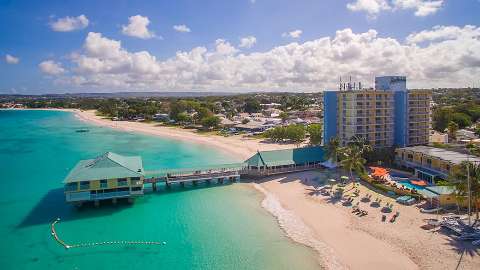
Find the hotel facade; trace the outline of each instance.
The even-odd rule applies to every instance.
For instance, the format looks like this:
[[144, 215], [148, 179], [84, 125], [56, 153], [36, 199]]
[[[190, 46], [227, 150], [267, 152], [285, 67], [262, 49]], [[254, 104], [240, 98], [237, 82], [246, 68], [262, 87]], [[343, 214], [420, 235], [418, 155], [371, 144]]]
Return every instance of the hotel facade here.
[[342, 146], [347, 144], [355, 136], [365, 138], [373, 147], [389, 147], [394, 146], [401, 147], [427, 144], [429, 140], [429, 134], [431, 123], [430, 107], [431, 91], [427, 90], [406, 90], [406, 77], [402, 76], [375, 77], [375, 89], [356, 89], [349, 84], [341, 87], [341, 90], [331, 91], [324, 91], [324, 142], [327, 143], [332, 137], [338, 137]]

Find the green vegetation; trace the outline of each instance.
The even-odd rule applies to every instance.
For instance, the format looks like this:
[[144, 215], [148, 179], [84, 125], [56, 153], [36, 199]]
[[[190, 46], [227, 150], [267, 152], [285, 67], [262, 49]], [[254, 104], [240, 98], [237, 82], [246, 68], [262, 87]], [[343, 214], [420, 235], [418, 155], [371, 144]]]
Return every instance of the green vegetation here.
[[220, 124], [221, 121], [219, 117], [215, 116], [207, 116], [203, 118], [202, 118], [201, 122], [203, 127], [204, 127], [208, 129], [217, 128]]
[[[432, 128], [440, 132], [444, 132], [447, 129], [450, 122], [456, 123], [460, 129], [470, 126], [480, 119], [480, 89], [476, 88], [468, 88], [464, 89], [437, 89], [433, 90], [433, 101], [437, 104], [433, 109], [432, 117], [433, 123]], [[479, 134], [480, 136], [480, 129]]]
[[322, 128], [321, 124], [312, 124], [306, 127], [308, 134], [309, 132], [310, 138], [310, 144], [313, 145], [320, 145], [322, 142]]
[[338, 160], [341, 150], [340, 144], [340, 140], [336, 137], [330, 139], [326, 146], [326, 157], [331, 160], [335, 165], [338, 161]]
[[460, 201], [465, 200], [468, 196], [468, 187], [467, 166], [469, 171], [470, 180], [471, 204], [474, 208], [476, 213], [476, 219], [479, 219], [479, 211], [477, 202], [480, 200], [480, 165], [469, 162], [463, 162], [450, 176], [450, 181], [455, 185], [457, 198]]
[[284, 126], [280, 126], [267, 130], [264, 135], [268, 138], [272, 140], [274, 142], [282, 142], [286, 140], [288, 140], [292, 142], [292, 143], [299, 144], [304, 141], [306, 132], [305, 127], [302, 125], [290, 124], [292, 125]]

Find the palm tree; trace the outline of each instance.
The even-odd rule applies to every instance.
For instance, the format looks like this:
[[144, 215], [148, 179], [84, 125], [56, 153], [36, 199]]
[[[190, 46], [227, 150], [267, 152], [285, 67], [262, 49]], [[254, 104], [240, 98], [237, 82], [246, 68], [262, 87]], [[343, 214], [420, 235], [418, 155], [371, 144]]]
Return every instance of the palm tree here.
[[346, 170], [348, 170], [350, 174], [350, 178], [353, 179], [353, 171], [356, 171], [357, 173], [361, 173], [365, 172], [365, 166], [366, 160], [363, 158], [362, 153], [359, 147], [355, 145], [349, 145], [344, 149], [342, 153], [342, 157], [340, 163], [342, 167]]
[[450, 176], [450, 180], [454, 185], [456, 189], [455, 193], [457, 197], [460, 202], [464, 200], [468, 195], [468, 184], [467, 165], [470, 178], [470, 193], [471, 191], [470, 203], [474, 206], [476, 214], [476, 219], [479, 220], [478, 202], [480, 198], [480, 164], [474, 164], [467, 161], [463, 161], [460, 165]]
[[342, 149], [340, 146], [340, 140], [337, 138], [339, 137], [335, 137], [331, 138], [326, 146], [326, 157], [331, 160], [335, 165], [338, 161], [338, 157], [340, 154]]
[[373, 151], [373, 148], [365, 138], [357, 136], [353, 136], [348, 144], [350, 146], [355, 146], [361, 153], [362, 154], [366, 154]]
[[450, 121], [448, 124], [447, 128], [448, 132], [449, 141], [451, 142], [455, 140], [456, 140], [456, 132], [458, 131], [459, 127], [459, 126], [456, 122]]

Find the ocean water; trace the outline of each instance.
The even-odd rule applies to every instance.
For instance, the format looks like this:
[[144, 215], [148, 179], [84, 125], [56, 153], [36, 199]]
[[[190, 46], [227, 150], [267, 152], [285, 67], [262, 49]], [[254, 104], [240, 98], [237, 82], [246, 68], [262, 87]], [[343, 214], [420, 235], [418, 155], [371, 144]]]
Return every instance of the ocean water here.
[[[141, 155], [146, 169], [176, 168], [233, 162], [240, 161], [208, 147], [144, 135], [134, 134], [89, 125], [76, 119], [72, 113], [53, 111], [0, 111], [0, 269], [315, 269], [319, 268], [316, 255], [312, 250], [293, 242], [283, 234], [274, 218], [260, 206], [262, 195], [245, 184], [217, 185], [181, 188], [175, 187], [169, 191], [163, 189], [140, 198], [132, 205], [122, 204], [116, 205], [102, 204], [101, 208], [86, 207], [79, 210], [65, 203], [61, 181], [79, 159], [92, 158], [108, 150], [127, 155]], [[81, 248], [66, 250], [55, 242], [50, 234], [50, 224], [57, 216], [63, 220], [56, 227], [61, 238], [68, 243], [128, 240], [139, 241], [166, 241], [166, 246], [109, 246]], [[83, 133], [74, 132], [79, 128], [88, 128], [91, 132]]]

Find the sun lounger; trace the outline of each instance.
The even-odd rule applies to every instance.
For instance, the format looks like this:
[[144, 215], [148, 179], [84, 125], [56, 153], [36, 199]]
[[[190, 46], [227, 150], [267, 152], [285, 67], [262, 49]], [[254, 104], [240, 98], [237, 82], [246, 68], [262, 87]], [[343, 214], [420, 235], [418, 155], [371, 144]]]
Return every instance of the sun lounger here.
[[399, 216], [399, 212], [397, 212], [391, 217], [390, 222], [393, 223], [395, 222], [397, 217]]

